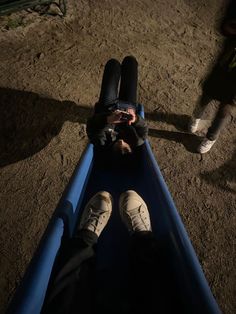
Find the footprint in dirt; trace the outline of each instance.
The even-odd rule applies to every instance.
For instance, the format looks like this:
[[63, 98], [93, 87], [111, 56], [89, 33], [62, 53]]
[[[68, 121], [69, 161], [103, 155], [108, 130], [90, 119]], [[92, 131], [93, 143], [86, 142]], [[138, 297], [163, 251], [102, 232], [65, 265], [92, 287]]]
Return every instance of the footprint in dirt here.
[[35, 93], [4, 88], [0, 88], [0, 167], [22, 160], [31, 156], [43, 149], [51, 141], [53, 137], [57, 136], [62, 128], [64, 122], [69, 121], [73, 122], [86, 123], [86, 120], [91, 113], [91, 109], [87, 107], [78, 105], [70, 101], [60, 101], [42, 97]]

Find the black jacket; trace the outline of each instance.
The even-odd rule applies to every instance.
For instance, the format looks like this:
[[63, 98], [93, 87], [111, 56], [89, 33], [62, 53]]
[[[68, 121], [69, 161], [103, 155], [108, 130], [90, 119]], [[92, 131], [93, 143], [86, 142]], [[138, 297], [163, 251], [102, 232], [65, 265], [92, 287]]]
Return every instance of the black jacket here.
[[136, 121], [130, 125], [127, 124], [127, 122], [116, 124], [108, 124], [107, 119], [108, 113], [97, 113], [87, 120], [87, 134], [90, 140], [95, 146], [99, 146], [108, 147], [113, 145], [113, 143], [119, 139], [122, 139], [129, 144], [134, 148], [143, 144], [145, 139], [147, 138], [148, 130], [147, 123], [143, 118], [138, 115]]

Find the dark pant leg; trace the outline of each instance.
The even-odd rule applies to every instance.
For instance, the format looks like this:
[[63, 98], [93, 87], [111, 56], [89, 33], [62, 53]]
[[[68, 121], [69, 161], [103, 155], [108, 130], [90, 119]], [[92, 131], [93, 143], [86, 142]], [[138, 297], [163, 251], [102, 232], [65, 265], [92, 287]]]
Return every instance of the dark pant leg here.
[[214, 120], [211, 126], [208, 130], [206, 137], [211, 140], [216, 140], [218, 137], [221, 131], [225, 126], [228, 122], [230, 118], [231, 114], [231, 105], [227, 104], [223, 104], [221, 103]]
[[118, 88], [120, 77], [120, 64], [118, 61], [114, 59], [110, 59], [106, 64], [104, 70], [102, 82], [100, 95], [99, 100], [95, 107], [95, 112], [102, 112], [105, 105], [105, 107], [109, 105], [114, 103], [117, 100], [118, 96]]
[[133, 307], [135, 308], [134, 313], [147, 313], [151, 314], [162, 313], [177, 313], [180, 306], [180, 302], [178, 298], [174, 283], [174, 281], [169, 265], [168, 267], [169, 261], [165, 255], [165, 251], [158, 243], [152, 232], [145, 232], [138, 232], [133, 235], [131, 239], [130, 254], [130, 263], [131, 285]]
[[199, 98], [197, 102], [196, 106], [193, 112], [193, 115], [194, 119], [201, 119], [207, 108], [209, 103], [210, 103], [212, 99], [206, 94], [204, 92]]
[[121, 82], [120, 87], [119, 98], [120, 100], [135, 103], [137, 102], [137, 92], [138, 72], [138, 64], [135, 58], [131, 56], [128, 56], [124, 58], [124, 59], [121, 66]]
[[91, 302], [92, 298], [92, 292], [93, 282], [95, 275], [95, 263], [94, 259], [95, 255], [93, 246], [97, 241], [97, 234], [87, 230], [83, 230], [79, 232], [77, 237], [68, 240], [64, 240], [61, 247], [57, 258], [54, 265], [47, 292], [42, 312], [43, 313], [71, 314], [80, 312], [83, 313], [90, 313], [92, 306]]

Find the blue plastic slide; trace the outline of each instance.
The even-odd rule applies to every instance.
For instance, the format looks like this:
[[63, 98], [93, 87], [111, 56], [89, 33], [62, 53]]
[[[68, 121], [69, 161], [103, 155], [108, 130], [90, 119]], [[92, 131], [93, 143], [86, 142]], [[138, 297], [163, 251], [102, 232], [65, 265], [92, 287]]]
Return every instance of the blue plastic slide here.
[[[138, 171], [136, 167], [128, 171], [124, 168], [118, 169], [114, 166], [108, 169], [98, 167], [94, 160], [93, 145], [89, 144], [84, 153], [79, 164], [76, 168], [68, 186], [65, 191], [40, 243], [39, 247], [29, 266], [23, 279], [8, 309], [8, 313], [27, 314], [40, 313], [43, 303], [54, 261], [60, 245], [62, 237], [71, 237], [75, 230], [80, 213], [89, 198], [97, 192], [103, 190], [110, 192], [114, 199], [114, 204], [118, 204], [118, 198], [121, 193], [129, 189], [135, 190], [147, 203], [150, 213], [153, 231], [168, 253], [178, 290], [184, 305], [183, 313], [221, 313], [209, 287], [188, 236], [154, 157], [147, 140], [140, 150], [138, 160]], [[125, 253], [127, 248], [127, 232], [120, 219], [117, 208], [115, 206], [110, 220], [99, 239], [97, 268], [101, 268], [119, 263], [119, 268], [122, 269], [122, 265], [126, 263]], [[143, 115], [142, 107], [140, 107], [141, 114]]]

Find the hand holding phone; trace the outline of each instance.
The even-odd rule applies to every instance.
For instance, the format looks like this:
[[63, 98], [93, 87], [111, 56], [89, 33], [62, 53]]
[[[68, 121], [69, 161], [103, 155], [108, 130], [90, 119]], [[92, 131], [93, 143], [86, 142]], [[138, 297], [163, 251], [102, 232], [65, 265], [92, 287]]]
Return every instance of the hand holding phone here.
[[127, 112], [132, 116], [132, 118], [128, 120], [128, 124], [130, 125], [136, 121], [136, 113], [134, 109], [132, 108], [128, 108]]
[[122, 112], [121, 114], [120, 110], [117, 110], [113, 112], [107, 117], [107, 123], [115, 124], [124, 122], [121, 120]]
[[121, 115], [120, 120], [126, 122], [127, 122], [133, 119], [133, 118], [132, 114], [129, 113], [125, 111], [121, 111]]
[[107, 122], [110, 123], [116, 124], [121, 123], [128, 122], [129, 125], [134, 122], [135, 122], [136, 118], [136, 117], [135, 113], [133, 109], [129, 109], [126, 111], [120, 110], [116, 110], [110, 114], [107, 118]]

